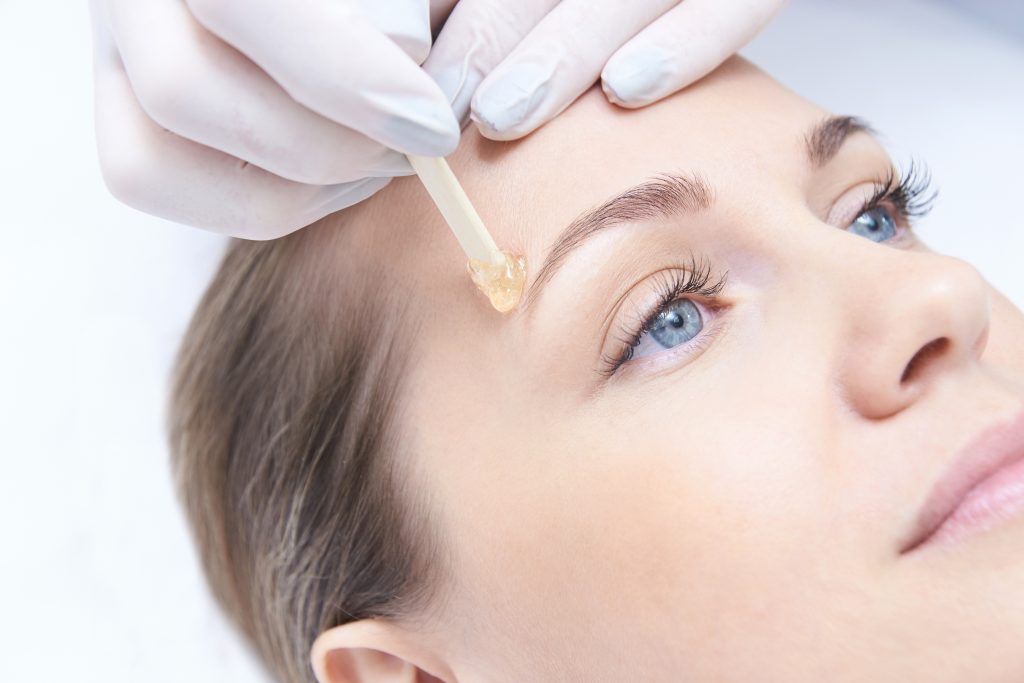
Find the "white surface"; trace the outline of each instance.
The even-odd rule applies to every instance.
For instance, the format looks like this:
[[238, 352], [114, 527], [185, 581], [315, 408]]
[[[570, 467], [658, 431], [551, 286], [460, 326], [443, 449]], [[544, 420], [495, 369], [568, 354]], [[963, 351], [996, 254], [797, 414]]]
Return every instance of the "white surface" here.
[[[218, 256], [221, 239], [150, 218], [120, 205], [106, 194], [97, 169], [92, 138], [89, 39], [85, 3], [6, 0], [0, 4], [0, 67], [4, 92], [0, 131], [0, 185], [5, 209], [0, 220], [0, 310], [4, 314], [0, 342], [0, 535], [5, 540], [0, 575], [1, 682], [72, 680], [82, 683], [259, 681], [264, 679], [207, 598], [169, 483], [162, 426], [167, 373], [178, 338]], [[884, 132], [901, 159], [911, 153], [929, 162], [943, 195], [921, 234], [934, 246], [972, 260], [1017, 303], [1024, 303], [1024, 227], [1017, 210], [1023, 185], [1024, 47], [1007, 31], [990, 27], [941, 2], [803, 0], [790, 7], [745, 53], [799, 92], [839, 112], [862, 114]]]

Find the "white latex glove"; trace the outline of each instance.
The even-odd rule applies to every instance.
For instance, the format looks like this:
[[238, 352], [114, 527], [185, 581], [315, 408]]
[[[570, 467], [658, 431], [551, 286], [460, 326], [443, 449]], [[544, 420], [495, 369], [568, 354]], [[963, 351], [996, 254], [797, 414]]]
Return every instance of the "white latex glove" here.
[[501, 141], [522, 137], [557, 115], [599, 79], [609, 100], [624, 107], [642, 107], [675, 92], [710, 72], [745, 44], [774, 16], [785, 0], [601, 0], [460, 0], [441, 32], [424, 66], [446, 93], [461, 121], [470, 116], [484, 136]]
[[91, 0], [95, 45], [95, 112], [99, 154], [104, 178], [115, 197], [150, 214], [236, 236], [266, 240], [298, 229], [329, 213], [359, 201], [385, 186], [392, 176], [413, 173], [401, 152], [432, 156], [449, 154], [458, 144], [460, 128], [442, 91], [420, 67], [431, 46], [431, 20], [440, 21], [456, 0], [303, 0]]

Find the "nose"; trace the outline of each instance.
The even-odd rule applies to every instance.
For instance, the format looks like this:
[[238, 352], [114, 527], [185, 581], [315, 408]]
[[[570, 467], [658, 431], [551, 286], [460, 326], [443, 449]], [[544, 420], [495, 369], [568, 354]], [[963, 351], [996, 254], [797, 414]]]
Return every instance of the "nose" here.
[[856, 246], [860, 266], [844, 276], [842, 300], [847, 314], [842, 345], [841, 385], [852, 408], [866, 418], [877, 419], [888, 417], [906, 408], [927, 392], [930, 385], [977, 362], [987, 343], [991, 315], [988, 285], [974, 267], [959, 259], [927, 252], [906, 250], [870, 243]]

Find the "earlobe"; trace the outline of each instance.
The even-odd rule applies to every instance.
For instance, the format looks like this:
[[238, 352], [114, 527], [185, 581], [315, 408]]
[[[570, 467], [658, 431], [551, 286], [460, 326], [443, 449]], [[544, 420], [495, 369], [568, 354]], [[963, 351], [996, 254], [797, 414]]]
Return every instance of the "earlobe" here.
[[311, 663], [319, 683], [456, 683], [456, 679], [445, 661], [425, 643], [400, 626], [382, 619], [364, 619], [328, 629], [320, 634], [310, 651]]

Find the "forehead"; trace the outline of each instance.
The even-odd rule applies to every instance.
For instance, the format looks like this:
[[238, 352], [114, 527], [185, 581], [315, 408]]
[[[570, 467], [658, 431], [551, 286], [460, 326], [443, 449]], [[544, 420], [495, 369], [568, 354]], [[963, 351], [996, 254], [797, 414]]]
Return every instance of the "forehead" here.
[[[799, 97], [742, 59], [734, 58], [710, 76], [673, 97], [642, 109], [627, 110], [608, 103], [598, 88], [591, 89], [559, 116], [521, 141], [497, 143], [481, 137], [472, 127], [464, 131], [462, 144], [449, 162], [500, 247], [524, 254], [536, 265], [561, 230], [583, 211], [661, 172], [698, 172], [718, 188], [730, 182], [771, 182], [777, 178], [797, 179], [807, 171], [803, 150], [803, 135], [825, 112]], [[419, 285], [442, 297], [466, 285], [463, 253], [415, 177], [398, 179], [371, 200], [377, 215], [376, 239], [409, 272], [416, 272]], [[386, 244], [404, 242], [398, 250]]]
[[465, 180], [466, 188], [498, 240], [532, 251], [547, 246], [558, 232], [581, 212], [659, 173], [698, 172], [719, 187], [742, 170], [773, 170], [777, 176], [791, 169], [796, 174], [804, 173], [802, 134], [825, 113], [803, 100], [748, 63], [737, 59], [685, 92], [643, 109], [627, 110], [608, 103], [598, 88], [592, 89], [556, 119], [515, 145], [490, 141], [473, 134], [452, 160], [453, 167]]

